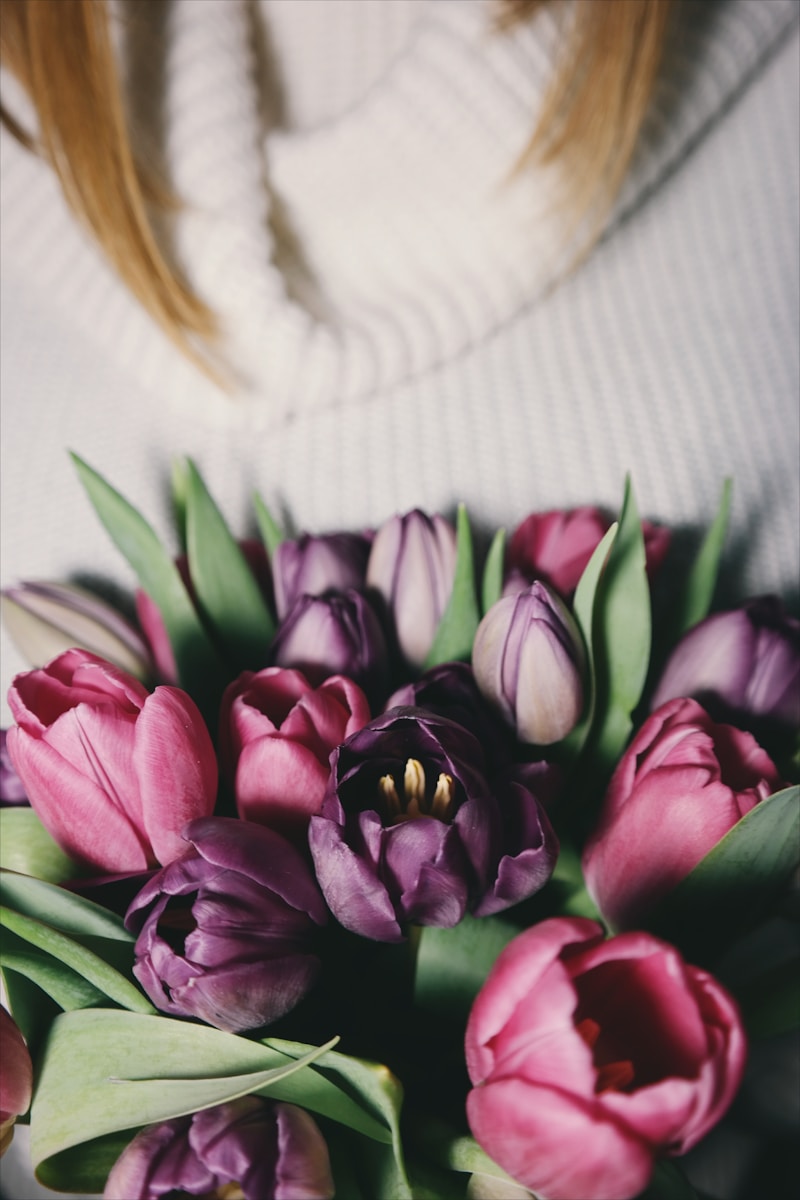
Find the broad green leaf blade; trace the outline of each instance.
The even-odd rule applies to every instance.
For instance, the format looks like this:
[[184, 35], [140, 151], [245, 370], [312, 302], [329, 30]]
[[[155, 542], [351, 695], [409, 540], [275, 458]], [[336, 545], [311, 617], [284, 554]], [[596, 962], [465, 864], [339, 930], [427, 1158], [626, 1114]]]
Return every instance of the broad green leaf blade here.
[[465, 1019], [497, 956], [519, 931], [514, 925], [497, 917], [475, 918], [467, 916], [454, 928], [423, 927], [420, 931], [417, 952], [414, 999], [419, 1008], [449, 1015], [455, 1021]]
[[648, 927], [677, 943], [688, 957], [704, 961], [720, 952], [746, 926], [755, 922], [775, 897], [787, 884], [800, 861], [800, 785], [795, 785], [767, 797], [746, 814], [657, 907], [647, 922]]
[[73, 1146], [119, 1131], [190, 1113], [255, 1091], [287, 1075], [305, 1070], [328, 1047], [306, 1047], [306, 1055], [296, 1060], [252, 1041], [208, 1027], [157, 1016], [148, 1016], [109, 1009], [87, 1009], [61, 1015], [54, 1022], [40, 1066], [39, 1080], [31, 1112], [31, 1151], [35, 1165]]
[[224, 519], [194, 464], [190, 460], [187, 464], [186, 515], [186, 533], [190, 575], [202, 610], [236, 672], [265, 661], [270, 641], [274, 633], [274, 622], [256, 581], [239, 546], [230, 532]]
[[36, 949], [6, 929], [0, 944], [0, 966], [4, 970], [12, 970], [28, 979], [53, 999], [61, 1010], [69, 1010], [100, 1005], [108, 1002], [107, 996], [63, 963], [49, 955]]
[[37, 1167], [36, 1176], [43, 1185], [55, 1190], [85, 1193], [102, 1193], [111, 1169], [131, 1140], [136, 1130], [130, 1129], [125, 1131], [115, 1132], [70, 1148], [46, 1160]]
[[426, 669], [448, 661], [469, 661], [480, 617], [475, 584], [475, 574], [471, 527], [465, 506], [461, 504], [458, 509], [457, 522], [457, 552], [453, 586], [450, 598], [435, 635], [433, 643], [425, 662]]
[[267, 506], [259, 494], [255, 492], [253, 500], [259, 532], [270, 559], [271, 560], [276, 549], [285, 539], [285, 534], [275, 520]]
[[43, 880], [4, 870], [0, 873], [0, 902], [20, 913], [46, 923], [64, 933], [115, 940], [132, 945], [135, 939], [125, 928], [121, 918], [103, 907]]
[[154, 1012], [152, 1005], [132, 983], [95, 953], [62, 933], [39, 921], [0, 905], [0, 924], [56, 960], [63, 963], [104, 993], [110, 999], [133, 1012], [146, 1013]]
[[53, 1019], [58, 1015], [58, 1007], [52, 999], [27, 977], [7, 967], [1, 967], [0, 972], [7, 996], [6, 1004], [20, 1029], [35, 1060], [40, 1045], [45, 1038]]
[[481, 598], [482, 604], [482, 613], [485, 614], [500, 598], [502, 594], [506, 533], [505, 529], [497, 529], [493, 538], [487, 555], [483, 573]]
[[186, 554], [186, 523], [188, 480], [188, 471], [187, 460], [181, 456], [173, 460], [171, 474], [171, 493], [174, 516], [180, 544], [182, 551]]
[[33, 809], [25, 806], [0, 808], [0, 867], [54, 883], [59, 883], [75, 877], [80, 873], [78, 867], [61, 849], [45, 829]]
[[158, 606], [171, 643], [181, 683], [202, 706], [207, 697], [222, 686], [218, 657], [201, 623], [173, 560], [162, 545], [154, 531], [138, 511], [78, 456], [71, 454], [79, 477], [101, 521], [114, 542], [134, 570], [142, 587]]
[[596, 590], [592, 643], [597, 679], [597, 729], [593, 736], [594, 747], [603, 769], [607, 771], [616, 763], [632, 729], [631, 713], [639, 702], [647, 675], [651, 648], [651, 612], [649, 588], [645, 568], [645, 551], [640, 519], [631, 483], [628, 477], [617, 534]]
[[708, 531], [685, 583], [683, 595], [675, 608], [672, 628], [673, 642], [707, 616], [711, 606], [730, 513], [732, 490], [732, 479], [725, 479], [719, 507], [714, 521]]

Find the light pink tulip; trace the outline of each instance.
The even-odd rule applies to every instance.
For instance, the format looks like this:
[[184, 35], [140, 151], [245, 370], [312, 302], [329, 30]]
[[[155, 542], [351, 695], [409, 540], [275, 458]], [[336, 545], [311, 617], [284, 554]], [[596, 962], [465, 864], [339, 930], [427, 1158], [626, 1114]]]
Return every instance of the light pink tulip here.
[[646, 1188], [656, 1157], [684, 1153], [707, 1133], [726, 1111], [740, 1084], [747, 1052], [736, 1004], [711, 975], [685, 963], [674, 948], [646, 933], [626, 933], [606, 941], [598, 923], [581, 918], [554, 918], [524, 931], [502, 951], [473, 1007], [466, 1031], [466, 1062], [474, 1088], [467, 1097], [467, 1111], [472, 1132], [485, 1151], [513, 1177], [544, 1200], [627, 1200]]
[[25, 1042], [14, 1020], [4, 1008], [0, 1007], [0, 1157], [10, 1145], [13, 1134], [13, 1125], [17, 1117], [27, 1111], [31, 1100], [33, 1076], [31, 1059]]
[[345, 676], [332, 676], [315, 689], [300, 671], [271, 667], [256, 673], [246, 672], [227, 689], [221, 706], [221, 746], [226, 769], [233, 781], [240, 817], [274, 827], [288, 833], [305, 833], [310, 816], [320, 810], [330, 772], [328, 762], [333, 749], [368, 723], [371, 715], [366, 697], [358, 686]]
[[668, 701], [646, 720], [621, 760], [610, 782], [597, 828], [587, 843], [582, 862], [588, 890], [605, 917], [618, 929], [636, 925], [658, 900], [674, 888], [747, 812], [781, 786], [781, 779], [771, 759], [749, 733], [713, 721], [697, 702], [688, 698]]
[[86, 651], [72, 649], [57, 657], [44, 668], [17, 675], [9, 692], [9, 705], [18, 725], [8, 732], [8, 751], [35, 811], [51, 835], [73, 860], [105, 872], [131, 872], [172, 861], [187, 849], [179, 833], [189, 820], [211, 814], [216, 800], [217, 766], [211, 739], [192, 698], [175, 687], [159, 687], [151, 694], [131, 676]]

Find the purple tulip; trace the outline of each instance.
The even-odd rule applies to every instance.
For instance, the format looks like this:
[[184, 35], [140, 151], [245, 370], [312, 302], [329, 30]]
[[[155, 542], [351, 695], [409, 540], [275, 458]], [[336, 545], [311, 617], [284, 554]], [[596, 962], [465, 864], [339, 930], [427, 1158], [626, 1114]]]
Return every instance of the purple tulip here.
[[447, 927], [457, 924], [468, 911], [480, 916], [498, 911], [535, 893], [549, 878], [557, 852], [557, 841], [533, 792], [514, 780], [492, 787], [485, 774], [485, 759], [479, 743], [468, 730], [445, 718], [419, 708], [395, 708], [371, 722], [336, 749], [331, 757], [331, 779], [321, 813], [310, 818], [309, 841], [320, 886], [335, 917], [349, 930], [380, 941], [400, 942], [409, 923]]
[[565, 604], [543, 583], [535, 582], [525, 591], [501, 599], [489, 610], [479, 625], [473, 647], [472, 664], [478, 684], [485, 697], [496, 706], [523, 742], [546, 746], [564, 738], [578, 721], [583, 707], [583, 650], [579, 631]]
[[24, 786], [12, 763], [7, 747], [7, 730], [3, 729], [0, 732], [0, 805], [22, 805], [28, 803], [27, 796]]
[[729, 720], [747, 727], [764, 722], [796, 729], [800, 724], [800, 621], [789, 616], [779, 598], [766, 596], [754, 599], [737, 609], [712, 615], [689, 631], [673, 650], [655, 693], [651, 706], [654, 710], [671, 698], [694, 697], [717, 719]]
[[320, 596], [330, 591], [344, 592], [351, 588], [361, 590], [365, 584], [366, 569], [370, 546], [370, 538], [361, 534], [342, 532], [318, 536], [305, 534], [297, 539], [284, 541], [277, 546], [272, 558], [273, 581], [276, 609], [279, 620], [283, 619], [299, 597], [303, 595]]
[[315, 687], [333, 675], [344, 675], [356, 682], [371, 698], [385, 694], [388, 677], [388, 653], [381, 624], [375, 611], [365, 596], [352, 589], [344, 593], [330, 593], [324, 597], [300, 596], [280, 626], [273, 643], [273, 661], [276, 666], [300, 670]]
[[313, 985], [321, 965], [313, 950], [315, 927], [326, 923], [326, 909], [304, 856], [281, 835], [265, 827], [230, 818], [209, 818], [188, 823], [183, 835], [192, 846], [185, 856], [156, 874], [144, 887], [127, 911], [126, 926], [137, 934], [135, 974], [157, 1008], [174, 1015], [193, 1016], [221, 1029], [236, 1032], [272, 1022], [293, 1008]]
[[401, 516], [394, 516], [384, 523], [375, 535], [367, 568], [367, 584], [382, 596], [393, 622], [400, 651], [409, 665], [417, 669], [421, 668], [429, 652], [452, 590], [456, 559], [456, 534], [453, 525], [439, 515], [429, 516], [418, 509]]
[[293, 1105], [248, 1096], [189, 1115], [144, 1128], [125, 1149], [108, 1176], [103, 1200], [158, 1200], [165, 1196], [241, 1196], [245, 1200], [332, 1200], [334, 1189], [327, 1146], [316, 1124], [308, 1113]]

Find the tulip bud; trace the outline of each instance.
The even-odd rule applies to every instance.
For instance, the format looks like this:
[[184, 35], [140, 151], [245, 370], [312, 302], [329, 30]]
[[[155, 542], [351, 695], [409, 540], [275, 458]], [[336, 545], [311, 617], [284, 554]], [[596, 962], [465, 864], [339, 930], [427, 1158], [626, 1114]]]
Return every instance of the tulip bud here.
[[145, 643], [132, 625], [104, 600], [80, 587], [60, 583], [28, 581], [3, 590], [3, 620], [12, 639], [26, 660], [36, 667], [42, 666], [61, 653], [73, 647], [80, 647], [103, 658], [139, 679], [147, 679], [152, 672], [152, 661]]
[[22, 1035], [13, 1019], [5, 1009], [0, 1006], [0, 1157], [6, 1151], [13, 1136], [13, 1126], [17, 1117], [27, 1111], [31, 1100], [33, 1075], [30, 1055]]
[[192, 1016], [226, 1031], [237, 1032], [270, 1023], [292, 1009], [313, 985], [321, 966], [311, 947], [316, 927], [327, 922], [326, 908], [304, 856], [281, 835], [265, 827], [230, 818], [206, 818], [188, 823], [183, 834], [190, 847], [186, 854], [150, 878], [129, 908], [125, 925], [137, 935], [134, 972], [153, 1003], [164, 1012], [180, 1016]]
[[478, 626], [473, 648], [473, 668], [478, 685], [486, 698], [495, 704], [523, 742], [545, 745], [564, 739], [578, 721], [583, 705], [582, 671], [583, 651], [579, 630], [564, 603], [540, 581], [519, 594], [502, 598], [489, 611]]
[[0, 733], [0, 805], [16, 805], [27, 804], [27, 795], [23, 784], [12, 763], [7, 747], [7, 730], [3, 729]]
[[401, 516], [394, 516], [381, 526], [374, 538], [367, 568], [367, 584], [382, 596], [393, 621], [400, 651], [410, 666], [419, 669], [424, 664], [452, 591], [456, 559], [456, 534], [452, 525], [439, 515], [429, 516], [418, 509]]
[[334, 1191], [327, 1146], [316, 1124], [308, 1113], [293, 1105], [248, 1096], [192, 1114], [145, 1127], [124, 1150], [108, 1177], [103, 1200], [160, 1200], [165, 1196], [239, 1196], [246, 1200], [331, 1200]]
[[317, 536], [306, 534], [297, 539], [281, 542], [274, 552], [272, 560], [273, 580], [276, 610], [279, 620], [283, 619], [297, 599], [303, 595], [320, 596], [330, 591], [344, 592], [351, 589], [363, 590], [370, 544], [369, 538], [360, 534], [343, 532]]

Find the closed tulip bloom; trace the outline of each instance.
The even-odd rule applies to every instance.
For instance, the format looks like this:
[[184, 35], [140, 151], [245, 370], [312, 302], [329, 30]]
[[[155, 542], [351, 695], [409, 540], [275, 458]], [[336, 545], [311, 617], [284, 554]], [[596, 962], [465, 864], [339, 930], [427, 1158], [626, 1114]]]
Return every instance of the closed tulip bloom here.
[[6, 1151], [13, 1137], [13, 1126], [17, 1117], [27, 1112], [31, 1102], [33, 1079], [31, 1058], [26, 1044], [18, 1027], [5, 1008], [0, 1007], [0, 1157]]
[[273, 553], [272, 565], [275, 605], [279, 620], [283, 619], [297, 599], [303, 595], [319, 596], [331, 591], [361, 590], [364, 586], [371, 539], [363, 534], [341, 532], [324, 535], [305, 534], [298, 538], [281, 542]]
[[216, 798], [217, 766], [210, 736], [193, 700], [178, 688], [163, 686], [150, 693], [131, 676], [86, 651], [72, 649], [42, 668], [17, 675], [9, 692], [9, 706], [18, 725], [8, 731], [8, 751], [32, 806], [49, 833], [72, 859], [90, 868], [107, 872], [133, 872], [169, 862], [186, 849], [179, 833], [188, 820], [212, 813]]
[[234, 786], [239, 816], [288, 832], [301, 832], [305, 840], [308, 818], [320, 809], [330, 774], [329, 759], [333, 749], [365, 724], [371, 716], [366, 696], [355, 683], [343, 676], [332, 676], [315, 689], [299, 671], [280, 668], [268, 668], [257, 673], [246, 672], [225, 691], [221, 712], [221, 743], [223, 759]]
[[473, 1006], [466, 1032], [466, 1061], [473, 1088], [466, 1101], [472, 1134], [488, 1154], [515, 1179], [545, 1200], [628, 1200], [646, 1189], [657, 1157], [686, 1153], [717, 1123], [732, 1102], [742, 1078], [747, 1048], [736, 1003], [712, 976], [685, 963], [674, 948], [642, 931], [606, 940], [599, 924], [579, 917], [546, 920], [520, 934], [500, 954]]
[[433, 643], [434, 637], [452, 592], [456, 559], [456, 533], [452, 524], [439, 515], [430, 516], [417, 509], [406, 514], [393, 516], [378, 529], [372, 545], [367, 570], [367, 584], [382, 596], [393, 623], [399, 649], [408, 664], [417, 669], [422, 667]]
[[13, 766], [7, 747], [7, 730], [3, 728], [0, 732], [0, 805], [16, 805], [27, 804], [27, 796], [21, 780]]
[[523, 592], [502, 598], [486, 613], [478, 628], [473, 645], [472, 665], [478, 685], [485, 697], [495, 705], [523, 742], [546, 745], [563, 739], [577, 723], [583, 707], [583, 649], [579, 631], [565, 604], [542, 583], [536, 582]]
[[690, 696], [696, 699], [715, 717], [744, 725], [768, 722], [795, 730], [800, 726], [800, 621], [791, 617], [778, 597], [759, 597], [737, 609], [712, 615], [687, 633], [672, 652], [653, 698], [653, 709], [673, 698]]
[[330, 593], [323, 597], [301, 596], [295, 603], [280, 626], [274, 639], [272, 653], [274, 664], [281, 667], [298, 669], [316, 686], [332, 675], [345, 675], [358, 684], [372, 699], [385, 693], [388, 679], [388, 653], [381, 623], [371, 605], [364, 595], [352, 589], [344, 593]]
[[319, 1128], [308, 1113], [293, 1105], [247, 1096], [191, 1115], [168, 1120], [141, 1130], [121, 1154], [109, 1175], [103, 1195], [105, 1200], [159, 1200], [166, 1196], [241, 1196], [245, 1200], [331, 1200], [334, 1194], [328, 1150]]
[[618, 929], [637, 925], [657, 901], [674, 888], [751, 808], [781, 787], [781, 778], [771, 759], [749, 733], [715, 721], [692, 699], [675, 699], [664, 704], [646, 720], [621, 759], [610, 782], [597, 826], [582, 856], [587, 888], [605, 917]]
[[309, 841], [317, 876], [329, 907], [342, 925], [363, 936], [386, 942], [401, 942], [410, 923], [447, 927], [457, 924], [468, 911], [481, 916], [499, 911], [535, 893], [550, 877], [558, 849], [556, 838], [534, 793], [517, 779], [488, 781], [481, 744], [468, 730], [423, 708], [396, 708], [375, 719], [335, 750], [331, 760], [331, 778], [320, 814], [310, 818]]
[[184, 831], [188, 852], [152, 877], [129, 907], [125, 925], [137, 935], [134, 973], [156, 1007], [172, 1015], [196, 1017], [223, 1030], [237, 1032], [273, 1022], [294, 1007], [314, 984], [321, 966], [314, 950], [315, 930], [327, 922], [326, 908], [305, 857], [281, 835], [265, 827], [231, 818], [208, 818], [190, 822]]

